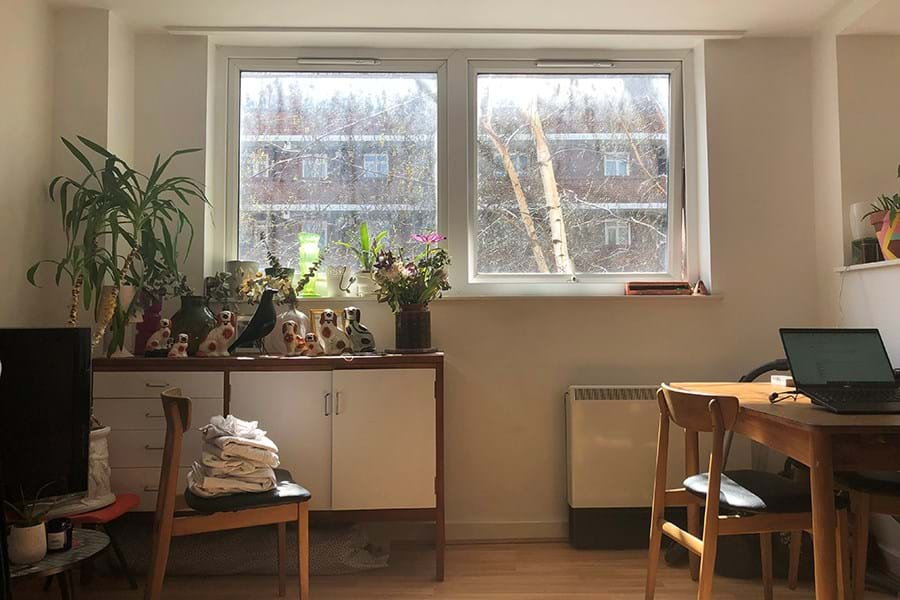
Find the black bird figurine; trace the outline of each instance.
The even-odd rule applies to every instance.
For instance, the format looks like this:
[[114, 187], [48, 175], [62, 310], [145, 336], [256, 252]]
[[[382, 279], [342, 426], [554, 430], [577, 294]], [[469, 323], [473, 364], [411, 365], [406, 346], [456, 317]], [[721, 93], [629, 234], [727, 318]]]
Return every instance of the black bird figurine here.
[[229, 354], [234, 354], [235, 350], [252, 342], [255, 343], [273, 331], [275, 327], [277, 318], [274, 302], [274, 296], [277, 290], [269, 288], [264, 291], [262, 295], [257, 309], [250, 321], [235, 341], [229, 348]]

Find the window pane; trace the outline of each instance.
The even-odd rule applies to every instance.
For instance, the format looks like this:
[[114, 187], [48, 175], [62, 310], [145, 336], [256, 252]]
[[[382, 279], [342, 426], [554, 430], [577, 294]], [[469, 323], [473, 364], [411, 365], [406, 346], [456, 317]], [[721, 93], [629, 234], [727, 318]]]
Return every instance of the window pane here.
[[669, 74], [614, 75], [526, 74], [480, 74], [477, 78], [477, 226], [476, 263], [478, 273], [660, 273], [668, 271], [668, 220]]
[[436, 230], [437, 184], [437, 79], [434, 73], [241, 72], [240, 160], [238, 258], [265, 263], [268, 248], [287, 266], [297, 267], [300, 232], [320, 234], [320, 247], [327, 247], [326, 264], [355, 264], [354, 259], [331, 242], [356, 237], [360, 222], [368, 222], [371, 235], [386, 229], [397, 245], [404, 245], [413, 233]]

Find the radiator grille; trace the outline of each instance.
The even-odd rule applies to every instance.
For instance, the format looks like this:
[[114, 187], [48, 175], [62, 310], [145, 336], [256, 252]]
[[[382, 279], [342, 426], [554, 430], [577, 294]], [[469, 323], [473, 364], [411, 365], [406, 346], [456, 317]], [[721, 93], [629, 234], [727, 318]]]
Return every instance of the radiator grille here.
[[658, 386], [570, 386], [569, 390], [572, 395], [574, 401], [599, 401], [610, 400], [622, 401], [655, 400]]

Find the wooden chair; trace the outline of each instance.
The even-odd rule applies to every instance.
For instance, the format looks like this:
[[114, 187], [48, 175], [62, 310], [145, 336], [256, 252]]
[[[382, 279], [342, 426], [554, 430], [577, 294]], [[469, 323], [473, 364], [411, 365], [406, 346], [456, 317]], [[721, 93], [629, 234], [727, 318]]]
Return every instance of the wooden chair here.
[[850, 506], [854, 524], [853, 531], [852, 568], [853, 600], [863, 600], [865, 595], [866, 571], [868, 552], [869, 525], [872, 514], [900, 515], [900, 472], [869, 472], [865, 473], [836, 473], [836, 481], [838, 486], [850, 493]]
[[[698, 600], [711, 599], [718, 537], [722, 535], [760, 534], [762, 575], [765, 600], [773, 598], [772, 551], [771, 533], [812, 529], [811, 499], [808, 487], [775, 474], [749, 470], [722, 472], [725, 435], [734, 425], [739, 409], [738, 398], [681, 391], [663, 384], [658, 393], [660, 416], [656, 470], [652, 506], [649, 559], [645, 593], [646, 600], [651, 600], [654, 596], [662, 535], [666, 535], [691, 551], [691, 576], [699, 581]], [[670, 421], [685, 429], [685, 475], [684, 488], [666, 490]], [[839, 512], [837, 533], [844, 542], [839, 544], [839, 596], [846, 599], [850, 589], [847, 550], [847, 517], [845, 509]], [[699, 473], [699, 431], [712, 433], [712, 444], [708, 472]], [[688, 528], [684, 530], [665, 519], [664, 512], [668, 506], [687, 506]], [[702, 536], [700, 528], [700, 509], [706, 505]]]
[[279, 596], [286, 594], [286, 524], [292, 522], [298, 523], [299, 599], [309, 599], [309, 585], [308, 502], [311, 496], [307, 490], [290, 480], [290, 475], [287, 471], [275, 469], [280, 481], [272, 492], [236, 494], [212, 498], [203, 498], [185, 490], [184, 501], [194, 512], [176, 514], [176, 487], [184, 433], [191, 427], [191, 400], [183, 395], [180, 389], [174, 388], [162, 392], [161, 397], [167, 427], [154, 525], [153, 544], [149, 574], [144, 596], [145, 600], [160, 600], [171, 538], [179, 536], [256, 526], [276, 524], [278, 535], [278, 564]]

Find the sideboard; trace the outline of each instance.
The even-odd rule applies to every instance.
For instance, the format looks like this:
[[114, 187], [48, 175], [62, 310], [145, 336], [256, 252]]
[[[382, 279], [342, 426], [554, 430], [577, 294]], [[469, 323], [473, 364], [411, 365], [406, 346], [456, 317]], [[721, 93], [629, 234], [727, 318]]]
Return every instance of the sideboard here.
[[181, 469], [182, 486], [191, 463], [200, 457], [201, 438], [196, 429], [215, 415], [232, 413], [246, 420], [257, 420], [279, 447], [282, 466], [312, 492], [311, 519], [330, 522], [385, 521], [426, 521], [435, 523], [437, 579], [443, 580], [445, 543], [443, 455], [443, 354], [320, 357], [131, 358], [93, 360], [93, 413], [113, 430], [109, 439], [113, 490], [138, 494], [141, 499], [139, 510], [154, 510], [165, 430], [159, 395], [167, 387], [180, 387], [193, 401], [192, 431], [184, 440]]

